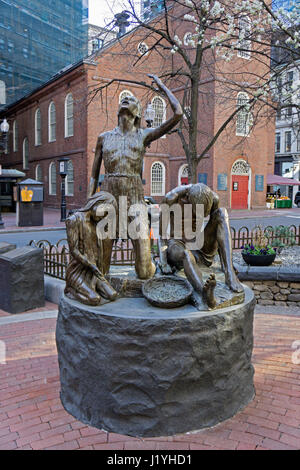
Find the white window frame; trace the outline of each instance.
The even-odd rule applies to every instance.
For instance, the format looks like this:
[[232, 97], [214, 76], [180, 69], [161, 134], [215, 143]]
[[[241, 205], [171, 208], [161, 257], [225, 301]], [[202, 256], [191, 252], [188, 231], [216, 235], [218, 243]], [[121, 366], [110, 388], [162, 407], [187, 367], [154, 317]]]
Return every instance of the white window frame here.
[[[72, 161], [70, 159], [67, 164], [67, 171], [65, 188], [66, 192], [66, 196], [74, 196], [74, 166]], [[72, 168], [72, 173], [73, 179], [70, 179], [69, 170], [71, 164]], [[73, 188], [73, 190], [72, 191], [68, 190], [70, 189], [70, 184], [72, 184]]]
[[[152, 163], [151, 168], [151, 173], [150, 171], [151, 179], [151, 195], [154, 196], [164, 196], [165, 194], [165, 165], [160, 161], [156, 161]], [[160, 182], [160, 180], [154, 181], [153, 176], [153, 167], [156, 165], [160, 165], [162, 169], [162, 177]], [[154, 186], [153, 187], [153, 183], [157, 183], [161, 184], [161, 191], [156, 190]]]
[[[55, 103], [52, 101], [51, 101], [48, 108], [48, 140], [49, 142], [53, 142], [56, 141], [56, 110]], [[52, 115], [51, 111], [54, 106], [55, 118], [54, 122], [52, 122]], [[53, 128], [54, 130], [54, 136], [53, 133]]]
[[[188, 170], [188, 164], [184, 164], [179, 168], [178, 175], [178, 186], [182, 185], [181, 184], [181, 178], [182, 178], [185, 171], [187, 170], [188, 173]], [[188, 176], [188, 175], [187, 173], [187, 178]]]
[[[244, 109], [242, 109], [237, 113], [236, 118], [236, 136], [248, 137], [250, 133], [251, 123], [251, 113]], [[244, 92], [240, 92], [237, 96], [237, 108], [249, 101], [249, 96], [248, 94]], [[244, 124], [244, 131], [240, 129], [242, 128], [241, 122], [245, 123]], [[240, 101], [243, 99], [244, 103]]]
[[[68, 93], [65, 99], [65, 138], [74, 136], [74, 102], [72, 93]], [[68, 101], [71, 97], [72, 101], [72, 106], [70, 116], [69, 114]], [[72, 123], [71, 127], [71, 131], [69, 131], [69, 122], [70, 122]]]
[[239, 38], [241, 34], [243, 30], [246, 37], [247, 38], [239, 39], [239, 47], [245, 50], [238, 50], [237, 52], [237, 56], [241, 58], [249, 60], [250, 58], [251, 60], [251, 51], [252, 45], [251, 38], [248, 37], [251, 36], [251, 32], [252, 26], [250, 18], [247, 16], [243, 16], [238, 19]]
[[[42, 130], [41, 121], [41, 111], [38, 107], [35, 113], [35, 146], [38, 146], [42, 144], [42, 138], [41, 134]], [[39, 129], [38, 127], [38, 113], [40, 118]]]
[[[142, 41], [138, 44], [137, 48], [138, 52], [141, 56], [147, 56], [149, 52], [149, 48], [147, 44], [143, 41]], [[145, 52], [141, 51], [140, 50], [141, 45], [145, 50]]]
[[13, 125], [13, 152], [17, 152], [18, 150], [18, 125], [17, 120], [14, 120]]
[[121, 103], [121, 101], [124, 97], [129, 96], [134, 96], [132, 92], [126, 89], [122, 91], [119, 96], [119, 103]]
[[[154, 96], [151, 102], [152, 105], [155, 111], [155, 117], [153, 123], [153, 127], [158, 127], [163, 123], [166, 121], [166, 103], [164, 99], [157, 95], [155, 96]], [[156, 115], [157, 111], [157, 110], [154, 103], [156, 100], [160, 100], [162, 104], [162, 115], [161, 122], [154, 122], [158, 119]]]
[[[37, 164], [35, 170], [35, 177], [36, 181], [38, 181], [42, 182], [43, 180], [43, 175], [42, 168], [41, 164]], [[38, 173], [40, 169], [40, 176]], [[38, 177], [41, 176], [40, 178]]]
[[[56, 195], [57, 193], [57, 173], [56, 164], [55, 162], [51, 162], [49, 166], [49, 195]], [[51, 170], [54, 165], [55, 171], [55, 192], [52, 191], [53, 187], [52, 189], [53, 184], [52, 177], [52, 170]]]
[[[29, 168], [29, 144], [28, 137], [25, 137], [23, 140], [22, 150], [23, 156], [23, 169], [28, 170]], [[26, 145], [27, 143], [27, 147]]]

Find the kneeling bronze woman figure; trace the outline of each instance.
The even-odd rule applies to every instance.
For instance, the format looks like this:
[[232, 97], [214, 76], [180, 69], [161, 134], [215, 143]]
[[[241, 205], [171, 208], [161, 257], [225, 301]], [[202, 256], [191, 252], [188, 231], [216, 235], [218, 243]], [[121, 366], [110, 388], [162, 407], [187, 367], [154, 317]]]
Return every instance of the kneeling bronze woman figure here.
[[[104, 256], [102, 240], [97, 237], [97, 225], [103, 217], [103, 210], [106, 205], [113, 205], [115, 210], [117, 206], [114, 196], [109, 193], [103, 191], [95, 194], [89, 198], [85, 206], [66, 219], [67, 236], [70, 252], [70, 261], [67, 268], [65, 294], [69, 297], [89, 305], [99, 305], [103, 299], [111, 301], [116, 299], [117, 293], [108, 282], [103, 275]], [[97, 209], [101, 206], [101, 215], [99, 215]]]

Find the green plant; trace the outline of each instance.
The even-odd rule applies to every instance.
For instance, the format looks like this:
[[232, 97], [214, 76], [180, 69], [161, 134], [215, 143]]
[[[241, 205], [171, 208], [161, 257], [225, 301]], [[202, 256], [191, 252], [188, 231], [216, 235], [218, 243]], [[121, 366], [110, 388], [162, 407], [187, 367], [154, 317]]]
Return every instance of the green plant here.
[[273, 227], [269, 227], [265, 229], [265, 234], [270, 240], [271, 238], [271, 245], [272, 247], [276, 247], [278, 252], [279, 253], [286, 247], [295, 245], [296, 241], [294, 232], [289, 228], [291, 227], [283, 226], [277, 226]]
[[272, 247], [269, 243], [264, 230], [261, 226], [257, 226], [254, 230], [253, 240], [251, 244], [247, 244], [241, 247], [242, 249], [242, 254], [261, 255], [272, 255], [276, 253], [276, 248]]

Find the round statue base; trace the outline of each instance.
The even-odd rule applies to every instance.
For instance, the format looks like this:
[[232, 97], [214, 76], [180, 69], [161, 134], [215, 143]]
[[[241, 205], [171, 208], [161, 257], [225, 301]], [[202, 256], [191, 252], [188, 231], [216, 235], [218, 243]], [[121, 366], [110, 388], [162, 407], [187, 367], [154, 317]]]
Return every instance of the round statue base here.
[[65, 409], [80, 421], [100, 429], [121, 434], [143, 437], [165, 436], [197, 430], [215, 425], [233, 416], [253, 399], [255, 393], [253, 382], [254, 371], [251, 361], [253, 342], [253, 316], [255, 301], [252, 291], [245, 285], [245, 301], [241, 304], [213, 311], [200, 311], [191, 305], [170, 310], [152, 307], [144, 298], [124, 298], [96, 307], [90, 307], [63, 296], [59, 308], [56, 336], [61, 384], [61, 400]]

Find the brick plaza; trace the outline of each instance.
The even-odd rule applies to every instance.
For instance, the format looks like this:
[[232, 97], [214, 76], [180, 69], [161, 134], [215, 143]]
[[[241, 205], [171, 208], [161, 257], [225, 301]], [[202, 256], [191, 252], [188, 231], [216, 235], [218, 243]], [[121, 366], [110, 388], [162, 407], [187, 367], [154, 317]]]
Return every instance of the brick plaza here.
[[253, 450], [295, 450], [300, 448], [300, 363], [299, 350], [291, 348], [294, 342], [300, 339], [300, 313], [290, 308], [274, 313], [271, 307], [258, 307], [255, 314], [253, 364], [255, 368], [255, 380], [256, 396], [250, 404], [232, 418], [213, 428], [191, 433], [166, 437], [141, 439], [102, 431], [85, 425], [74, 418], [63, 409], [59, 396], [60, 387], [55, 336], [57, 305], [47, 302], [44, 308], [36, 311], [13, 315], [0, 310], [0, 344], [6, 348], [6, 364], [0, 364], [0, 450], [54, 450], [58, 449], [75, 450]]

